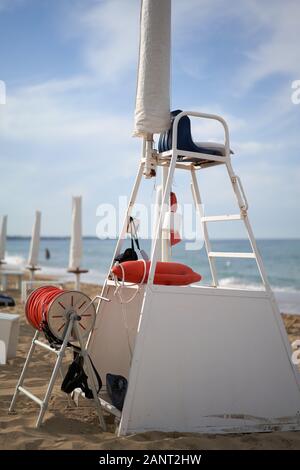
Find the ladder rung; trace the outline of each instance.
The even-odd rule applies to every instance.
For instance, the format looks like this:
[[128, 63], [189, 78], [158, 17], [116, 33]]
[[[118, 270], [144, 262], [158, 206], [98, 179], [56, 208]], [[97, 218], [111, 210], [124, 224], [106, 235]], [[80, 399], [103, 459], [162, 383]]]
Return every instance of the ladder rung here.
[[40, 346], [47, 350], [56, 354], [60, 353], [59, 352], [59, 350], [56, 350], [50, 346], [43, 342], [38, 340], [34, 340], [34, 342], [35, 344]]
[[[99, 399], [101, 405], [105, 410], [119, 418], [121, 418], [122, 413], [113, 405], [100, 396]], [[78, 399], [80, 396], [85, 397], [85, 395], [83, 391], [79, 388], [76, 388], [73, 392], [73, 399], [77, 405], [78, 407]]]
[[242, 218], [243, 217], [239, 214], [235, 214], [233, 215], [229, 215], [211, 216], [205, 216], [201, 218], [201, 221], [204, 222], [211, 222], [226, 221], [241, 220]]
[[42, 407], [43, 401], [41, 400], [29, 391], [21, 386], [18, 387], [19, 392], [23, 393], [24, 394], [32, 400], [34, 401]]
[[114, 406], [105, 400], [100, 397], [99, 398], [101, 405], [105, 410], [119, 418], [121, 418], [121, 412]]
[[246, 253], [246, 252], [209, 252], [208, 255], [210, 257], [216, 257], [235, 258], [255, 258], [255, 254], [250, 252]]

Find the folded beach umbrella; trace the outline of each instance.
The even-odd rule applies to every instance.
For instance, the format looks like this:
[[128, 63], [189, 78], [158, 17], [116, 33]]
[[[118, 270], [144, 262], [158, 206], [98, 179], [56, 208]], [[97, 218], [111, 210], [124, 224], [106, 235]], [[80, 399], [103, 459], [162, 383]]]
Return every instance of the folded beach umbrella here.
[[[139, 60], [138, 66], [136, 99], [134, 121], [134, 136], [143, 137], [143, 156], [145, 163], [143, 170], [143, 174], [147, 179], [157, 175], [155, 163], [153, 163], [153, 134], [158, 134], [164, 132], [170, 128], [170, 91], [171, 57], [171, 0], [141, 0]], [[168, 245], [167, 241], [162, 241], [162, 260], [168, 261]], [[163, 169], [163, 183], [162, 194], [165, 188], [167, 169]]]
[[0, 232], [0, 264], [5, 258], [6, 243], [7, 231], [7, 215], [3, 215], [5, 216], [2, 216]]
[[81, 210], [82, 204], [82, 200], [81, 196], [75, 196], [72, 200], [72, 225], [71, 238], [69, 258], [69, 271], [71, 270], [75, 271], [80, 269], [81, 262], [82, 258], [82, 214]]
[[36, 210], [35, 214], [35, 218], [32, 230], [32, 234], [29, 253], [28, 262], [28, 266], [34, 268], [38, 266], [39, 250], [40, 242], [41, 220], [41, 212]]
[[171, 34], [171, 0], [142, 0], [139, 59], [137, 85], [135, 113], [134, 135], [146, 138], [153, 134], [166, 131], [170, 125], [170, 56]]

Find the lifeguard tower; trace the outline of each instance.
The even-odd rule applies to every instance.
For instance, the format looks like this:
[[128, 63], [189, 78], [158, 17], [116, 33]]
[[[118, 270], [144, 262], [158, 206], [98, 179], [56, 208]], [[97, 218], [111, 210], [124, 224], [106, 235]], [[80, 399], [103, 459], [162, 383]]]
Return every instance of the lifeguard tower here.
[[[147, 284], [138, 286], [125, 283], [122, 288], [124, 300], [134, 297], [130, 303], [122, 303], [114, 293], [116, 288], [110, 269], [101, 294], [112, 302], [99, 301], [95, 326], [90, 337], [88, 351], [103, 380], [107, 373], [120, 374], [128, 379], [128, 387], [123, 409], [116, 409], [103, 392], [100, 398], [102, 406], [117, 418], [119, 435], [151, 430], [212, 433], [229, 432], [250, 432], [300, 429], [300, 379], [298, 370], [291, 360], [292, 352], [282, 319], [267, 278], [263, 263], [248, 219], [248, 204], [241, 182], [232, 167], [228, 125], [221, 116], [191, 111], [179, 111], [170, 116], [169, 93], [171, 0], [142, 0], [140, 54], [135, 121], [135, 133], [143, 138], [143, 152], [122, 228], [111, 265], [120, 252], [142, 179], [148, 179], [158, 172], [162, 173], [163, 192], [161, 208], [151, 255], [151, 267]], [[168, 208], [174, 171], [190, 172], [195, 208], [201, 218], [204, 240], [212, 278], [212, 285], [169, 286], [153, 284], [156, 261], [168, 261], [168, 241], [162, 241], [162, 227]], [[210, 171], [216, 165], [224, 165], [237, 202], [237, 212], [231, 215], [205, 216], [202, 211], [202, 202], [197, 177], [198, 171]], [[220, 287], [215, 259], [220, 258], [252, 258], [256, 263], [264, 287], [263, 291]], [[251, 247], [250, 253], [216, 252], [212, 250], [207, 227], [212, 222], [243, 221]], [[215, 120], [222, 126], [224, 133], [224, 145], [209, 143], [194, 143], [190, 129], [191, 118]], [[158, 149], [153, 148], [153, 134], [161, 133]]]

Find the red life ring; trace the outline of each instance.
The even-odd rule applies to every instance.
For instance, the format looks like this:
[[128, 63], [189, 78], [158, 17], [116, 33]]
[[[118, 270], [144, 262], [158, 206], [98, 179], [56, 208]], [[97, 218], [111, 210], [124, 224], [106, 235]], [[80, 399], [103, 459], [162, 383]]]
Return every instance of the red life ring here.
[[[195, 272], [189, 267], [183, 264], [172, 262], [157, 262], [154, 279], [154, 284], [163, 285], [188, 285], [192, 283], [198, 282], [202, 279], [201, 275]], [[115, 265], [112, 269], [113, 274], [119, 279], [128, 282], [137, 284], [141, 283], [144, 277], [144, 283], [147, 283], [151, 262], [147, 260], [146, 264], [143, 260], [138, 260], [136, 261], [127, 261], [122, 263], [122, 269], [119, 265]], [[146, 277], [144, 275], [145, 265], [146, 267]]]
[[174, 192], [170, 192], [170, 208], [171, 212], [176, 212], [177, 210], [177, 197], [175, 193]]
[[[175, 230], [171, 230], [170, 233], [170, 242], [171, 246], [173, 246], [181, 242], [180, 234], [179, 233], [174, 231]], [[177, 210], [177, 198], [175, 193], [174, 192], [170, 192], [170, 208], [171, 212], [175, 213]]]

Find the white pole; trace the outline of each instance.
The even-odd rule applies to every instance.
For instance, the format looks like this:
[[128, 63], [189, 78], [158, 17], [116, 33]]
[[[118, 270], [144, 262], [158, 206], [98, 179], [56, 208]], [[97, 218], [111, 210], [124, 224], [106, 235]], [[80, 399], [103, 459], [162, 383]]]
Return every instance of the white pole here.
[[3, 215], [5, 216], [2, 216], [1, 224], [0, 237], [0, 265], [2, 264], [5, 258], [6, 245], [7, 231], [7, 215]]
[[[162, 206], [162, 185], [160, 185], [156, 187], [155, 203], [154, 206], [152, 227], [152, 238], [151, 253], [151, 257], [153, 256], [152, 255], [155, 239], [157, 233], [157, 229], [159, 225], [160, 217], [160, 213]], [[158, 253], [158, 259], [161, 260], [161, 251], [162, 247], [160, 243], [160, 249]], [[162, 235], [160, 231], [159, 236]]]
[[[168, 262], [170, 259], [170, 233], [163, 230], [162, 228], [163, 226], [163, 221], [162, 221], [160, 234], [161, 238], [161, 260], [164, 262]], [[163, 167], [162, 170], [162, 194], [164, 195], [165, 190], [167, 181], [169, 168], [167, 167]], [[167, 206], [169, 206], [170, 196], [168, 196], [167, 199]], [[166, 206], [164, 213], [168, 210]]]
[[147, 137], [146, 141], [144, 138], [145, 157], [144, 176], [148, 179], [152, 178], [153, 174], [152, 173], [151, 162], [152, 158], [153, 146], [153, 135], [151, 134]]
[[75, 273], [75, 290], [80, 291], [80, 273]]

